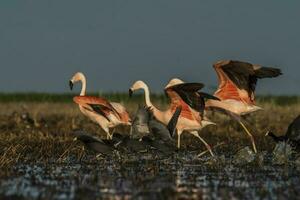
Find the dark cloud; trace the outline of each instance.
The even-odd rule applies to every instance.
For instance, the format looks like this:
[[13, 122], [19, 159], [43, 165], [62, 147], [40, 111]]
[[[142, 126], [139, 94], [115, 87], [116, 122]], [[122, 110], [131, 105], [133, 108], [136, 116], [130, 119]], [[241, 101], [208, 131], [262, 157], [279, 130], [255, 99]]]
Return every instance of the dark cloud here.
[[137, 0], [133, 1], [74, 1], [8, 1], [0, 3], [0, 91], [29, 91], [62, 92], [68, 91], [67, 83], [72, 74], [77, 71], [82, 71], [88, 76], [88, 91], [125, 91], [134, 80], [141, 79], [146, 81], [154, 91], [160, 91], [171, 77], [179, 77], [187, 81], [197, 81], [204, 82], [210, 88], [214, 88], [218, 82], [212, 67], [212, 63], [220, 59], [238, 59], [266, 65], [281, 67], [285, 75], [280, 78], [272, 80], [264, 80], [259, 86], [259, 93], [288, 94], [299, 94], [299, 77], [300, 29], [299, 22], [300, 14], [299, 10], [300, 2], [296, 1], [251, 1], [247, 2], [235, 1], [184, 1], [180, 0], [150, 1]]

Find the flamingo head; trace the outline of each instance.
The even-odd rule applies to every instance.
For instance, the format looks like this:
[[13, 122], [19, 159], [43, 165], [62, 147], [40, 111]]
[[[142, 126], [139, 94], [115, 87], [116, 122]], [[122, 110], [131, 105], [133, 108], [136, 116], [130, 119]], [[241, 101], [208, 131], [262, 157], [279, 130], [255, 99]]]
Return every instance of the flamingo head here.
[[131, 97], [134, 91], [147, 88], [147, 86], [143, 81], [139, 80], [140, 81], [136, 81], [129, 89], [129, 96]]
[[69, 81], [70, 90], [74, 89], [73, 88], [73, 86], [76, 82], [83, 81], [81, 80], [85, 79], [85, 77], [83, 73], [79, 72], [78, 72], [76, 73], [75, 73], [71, 79]]
[[175, 85], [181, 84], [185, 82], [177, 78], [172, 78], [174, 79], [171, 79], [165, 88], [166, 89]]

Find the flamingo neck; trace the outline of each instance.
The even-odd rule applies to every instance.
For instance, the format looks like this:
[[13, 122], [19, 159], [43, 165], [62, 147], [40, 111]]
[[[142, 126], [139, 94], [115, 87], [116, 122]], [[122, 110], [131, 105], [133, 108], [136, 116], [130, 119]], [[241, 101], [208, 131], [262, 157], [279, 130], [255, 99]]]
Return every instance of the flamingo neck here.
[[156, 119], [164, 123], [165, 119], [164, 121], [164, 113], [153, 105], [150, 98], [150, 92], [148, 86], [145, 85], [143, 88], [143, 89], [145, 93], [145, 100], [146, 106], [151, 108]]
[[83, 75], [83, 77], [80, 78], [82, 79], [80, 79], [82, 83], [82, 88], [80, 94], [80, 96], [85, 96], [86, 94], [86, 79]]
[[148, 107], [155, 108], [152, 103], [150, 97], [150, 92], [148, 86], [145, 85], [143, 88], [145, 96], [145, 102], [147, 106]]

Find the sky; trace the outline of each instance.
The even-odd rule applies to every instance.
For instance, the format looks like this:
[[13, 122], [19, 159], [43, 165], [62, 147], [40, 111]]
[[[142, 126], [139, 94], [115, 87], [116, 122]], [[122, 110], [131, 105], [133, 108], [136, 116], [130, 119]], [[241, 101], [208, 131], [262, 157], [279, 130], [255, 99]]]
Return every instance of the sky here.
[[[126, 92], [132, 83], [136, 80], [144, 80], [153, 92], [162, 92], [164, 87], [171, 78], [177, 77], [187, 82], [203, 82], [206, 86], [206, 91], [213, 91], [218, 83], [212, 64], [218, 60], [229, 59], [240, 60], [267, 66], [280, 67], [285, 75], [278, 78], [259, 81], [257, 90], [258, 94], [277, 94], [300, 95], [300, 89], [300, 37], [300, 11], [300, 1], [292, 0], [287, 1], [277, 0], [254, 0], [250, 1], [232, 0], [187, 0], [108, 0], [90, 1], [67, 0], [55, 1], [33, 0], [22, 1], [10, 0], [2, 0], [0, 4], [0, 92], [69, 92], [68, 81], [75, 72], [80, 71], [87, 76], [87, 91], [94, 92]], [[76, 86], [76, 90], [80, 91], [80, 86]]]

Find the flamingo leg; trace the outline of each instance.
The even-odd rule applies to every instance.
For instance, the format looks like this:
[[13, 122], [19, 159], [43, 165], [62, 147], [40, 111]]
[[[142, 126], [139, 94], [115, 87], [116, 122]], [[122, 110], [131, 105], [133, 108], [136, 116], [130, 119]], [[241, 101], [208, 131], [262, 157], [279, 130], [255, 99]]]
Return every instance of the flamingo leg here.
[[107, 127], [103, 128], [103, 129], [107, 135], [106, 134], [106, 139], [109, 140], [113, 139], [112, 138], [112, 134], [110, 134], [109, 129], [110, 128]]
[[132, 137], [133, 131], [133, 127], [131, 125], [130, 127], [130, 137]]
[[250, 132], [242, 122], [242, 120], [240, 116], [232, 112], [225, 110], [232, 118], [233, 116], [233, 119], [237, 120], [239, 123], [243, 128], [246, 132], [249, 137], [250, 137], [252, 144], [254, 152], [257, 153], [257, 151], [254, 138], [252, 134]]
[[111, 140], [112, 139], [112, 135], [111, 134], [107, 132], [106, 140], [107, 138], [107, 140]]
[[249, 137], [250, 137], [252, 144], [254, 152], [257, 153], [257, 151], [255, 141], [253, 136], [243, 123], [239, 120], [239, 123], [243, 128]]
[[113, 139], [113, 135], [115, 131], [115, 128], [113, 128], [110, 135], [110, 139], [112, 140]]
[[178, 131], [177, 134], [177, 138], [178, 136], [177, 141], [177, 148], [180, 149], [180, 138], [182, 131]]
[[214, 156], [214, 152], [213, 154], [212, 149], [210, 145], [201, 137], [199, 135], [197, 131], [192, 131], [194, 132], [190, 132], [195, 136], [204, 144], [211, 155]]

